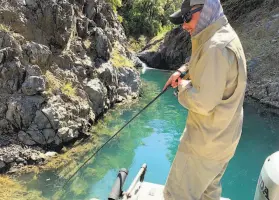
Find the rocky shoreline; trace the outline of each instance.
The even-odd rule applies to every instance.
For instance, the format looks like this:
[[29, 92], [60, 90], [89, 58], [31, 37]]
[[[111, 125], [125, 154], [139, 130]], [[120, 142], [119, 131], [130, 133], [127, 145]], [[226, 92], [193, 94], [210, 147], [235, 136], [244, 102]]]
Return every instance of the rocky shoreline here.
[[83, 137], [87, 137], [89, 128], [109, 109], [117, 103], [138, 98], [141, 85], [139, 72], [133, 67], [140, 64], [137, 58], [127, 50], [125, 45], [127, 41], [124, 31], [110, 5], [100, 0], [85, 1], [19, 0], [3, 0], [0, 4], [0, 16], [2, 20], [0, 26], [0, 146], [0, 173], [13, 172], [26, 165], [40, 164], [64, 147]]

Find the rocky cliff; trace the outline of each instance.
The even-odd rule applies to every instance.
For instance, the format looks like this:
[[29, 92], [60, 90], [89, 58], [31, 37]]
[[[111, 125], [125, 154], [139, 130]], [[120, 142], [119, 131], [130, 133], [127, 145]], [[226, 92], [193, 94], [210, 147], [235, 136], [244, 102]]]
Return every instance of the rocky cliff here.
[[[279, 0], [248, 0], [244, 1], [238, 0], [221, 0], [226, 14], [230, 22], [238, 34], [242, 42], [246, 54], [248, 71], [248, 79], [247, 95], [267, 105], [279, 108], [279, 65], [278, 67], [279, 59]], [[167, 33], [164, 39], [154, 41], [145, 48], [145, 50], [139, 53], [138, 56], [141, 60], [147, 63], [150, 67], [164, 69], [178, 69], [191, 55], [191, 44], [190, 37], [180, 26]], [[153, 48], [155, 44], [158, 48]]]
[[125, 49], [126, 39], [123, 29], [110, 5], [101, 0], [1, 0], [0, 5], [0, 172], [23, 165], [43, 162], [46, 151], [58, 151], [65, 145], [87, 134], [89, 128], [99, 117], [116, 103], [138, 97], [140, 85], [139, 72], [132, 66], [138, 63], [137, 59]]

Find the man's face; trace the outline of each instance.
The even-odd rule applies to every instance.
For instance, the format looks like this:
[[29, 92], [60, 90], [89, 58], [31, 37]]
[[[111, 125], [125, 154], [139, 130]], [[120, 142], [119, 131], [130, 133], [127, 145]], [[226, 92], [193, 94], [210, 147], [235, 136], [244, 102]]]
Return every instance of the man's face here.
[[[188, 23], [184, 22], [182, 26], [184, 30], [187, 30], [185, 31], [189, 32], [190, 35], [192, 35], [195, 30], [198, 23], [200, 17], [201, 11], [199, 11], [197, 12], [193, 14], [192, 13], [192, 18], [190, 22]], [[193, 10], [197, 8], [196, 6], [191, 9], [192, 10]]]

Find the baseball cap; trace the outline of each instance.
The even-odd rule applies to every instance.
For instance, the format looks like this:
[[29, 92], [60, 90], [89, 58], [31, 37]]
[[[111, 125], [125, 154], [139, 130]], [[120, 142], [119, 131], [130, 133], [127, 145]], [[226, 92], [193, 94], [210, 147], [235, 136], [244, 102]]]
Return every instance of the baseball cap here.
[[181, 9], [177, 11], [171, 15], [170, 16], [170, 21], [174, 24], [183, 24], [183, 20], [182, 16], [187, 13], [187, 12], [191, 10], [192, 7], [196, 5], [205, 4], [205, 0], [184, 0], [181, 6]]

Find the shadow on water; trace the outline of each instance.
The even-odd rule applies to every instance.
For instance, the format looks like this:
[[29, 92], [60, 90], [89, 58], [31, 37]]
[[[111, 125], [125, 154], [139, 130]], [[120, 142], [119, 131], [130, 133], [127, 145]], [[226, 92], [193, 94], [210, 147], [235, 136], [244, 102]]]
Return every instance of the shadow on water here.
[[[184, 128], [187, 115], [187, 111], [179, 105], [171, 90], [160, 98], [135, 120], [122, 131], [120, 135], [102, 150], [98, 153], [96, 157], [83, 168], [79, 172], [73, 179], [67, 187], [65, 191], [59, 191], [59, 187], [65, 182], [65, 174], [69, 176], [73, 171], [64, 169], [62, 177], [60, 171], [51, 171], [40, 173], [35, 180], [28, 182], [27, 186], [31, 189], [42, 190], [44, 197], [62, 200], [88, 200], [92, 198], [97, 198], [102, 200], [106, 199], [110, 191], [119, 169], [123, 167], [129, 169], [129, 175], [126, 181], [125, 188], [127, 188], [143, 163], [147, 163], [148, 167], [148, 171], [146, 177], [146, 181], [161, 184], [165, 183], [171, 164], [176, 152], [180, 136]], [[223, 196], [231, 198], [233, 200], [248, 200], [253, 199], [257, 180], [262, 166], [266, 157], [279, 150], [279, 118], [268, 113], [262, 113], [253, 106], [249, 104], [245, 104], [245, 117], [242, 137], [235, 156], [231, 161], [222, 181], [223, 188]], [[98, 131], [98, 135], [102, 135], [106, 139], [113, 134], [127, 121], [133, 116], [153, 98], [160, 92], [165, 82], [169, 76], [169, 73], [156, 70], [149, 70], [141, 76], [145, 81], [144, 88], [145, 94], [138, 104], [123, 110], [121, 106], [110, 113], [109, 121], [102, 126]], [[78, 163], [82, 163], [84, 159], [80, 158]], [[91, 154], [95, 150], [91, 150]]]

